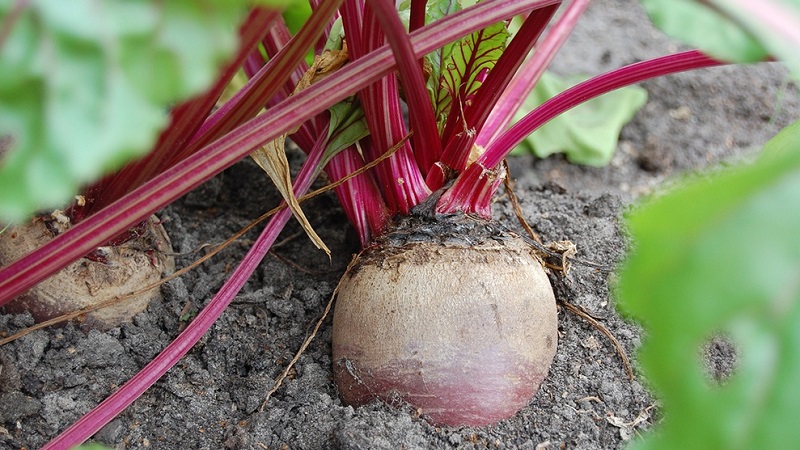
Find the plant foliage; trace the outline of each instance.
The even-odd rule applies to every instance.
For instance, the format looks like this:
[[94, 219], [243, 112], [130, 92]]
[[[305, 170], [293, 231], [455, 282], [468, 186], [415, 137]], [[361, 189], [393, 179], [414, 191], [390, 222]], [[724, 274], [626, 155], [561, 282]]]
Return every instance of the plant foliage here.
[[800, 0], [642, 0], [641, 2], [655, 24], [674, 37], [693, 46], [700, 48], [712, 55], [733, 62], [752, 62], [759, 61], [770, 55], [785, 62], [793, 72], [796, 78], [800, 77], [800, 55], [797, 51], [797, 46], [800, 42]]
[[[394, 15], [394, 1], [342, 1], [342, 28], [349, 28], [349, 63], [305, 90], [284, 89], [306, 70], [305, 52], [342, 32], [332, 17], [340, 2], [314, 2], [313, 15], [298, 7], [261, 39], [261, 51], [241, 53], [249, 80], [229, 114], [185, 114], [194, 125], [210, 128], [188, 147], [197, 149], [114, 203], [104, 207], [35, 252], [0, 270], [0, 303], [122, 231], [261, 146], [290, 133], [309, 157], [292, 183], [282, 167], [284, 196], [306, 192], [324, 164], [335, 180], [376, 159], [400, 140], [400, 147], [372, 171], [352, 180], [353, 192], [336, 191], [365, 245], [382, 228], [392, 212], [409, 210], [446, 182], [456, 179], [437, 205], [437, 211], [490, 211], [491, 197], [501, 183], [493, 170], [512, 147], [554, 115], [612, 89], [657, 76], [721, 63], [692, 50], [635, 64], [596, 77], [556, 96], [501, 134], [467, 167], [473, 141], [501, 94], [559, 6], [556, 0], [485, 0], [463, 9], [456, 0], [428, 1], [428, 25], [421, 20], [426, 2], [410, 2], [408, 20], [416, 30], [409, 36], [401, 25], [406, 13]], [[660, 434], [637, 445], [647, 448], [715, 448], [759, 445], [768, 448], [797, 441], [798, 433], [789, 423], [800, 399], [791, 379], [797, 375], [800, 316], [797, 306], [799, 245], [794, 238], [800, 215], [784, 207], [797, 203], [800, 129], [797, 125], [778, 136], [758, 165], [704, 180], [667, 196], [630, 218], [639, 245], [625, 270], [620, 291], [624, 308], [653, 329], [641, 360], [669, 412]], [[235, 26], [244, 14], [243, 0], [93, 1], [0, 0], [0, 211], [0, 220], [18, 220], [39, 208], [61, 205], [82, 185], [152, 147], [171, 105], [201, 91], [217, 77], [218, 67], [236, 47]], [[711, 53], [750, 62], [771, 53], [797, 64], [790, 40], [771, 41], [764, 36], [792, 37], [797, 0], [744, 0], [674, 1], [671, 8], [656, 10], [657, 0], [644, 0], [654, 17], [664, 13], [663, 24], [691, 24], [695, 7], [704, 7], [700, 29], [704, 34], [721, 18], [728, 28], [745, 23], [735, 38], [707, 38]], [[83, 441], [127, 406], [192, 347], [236, 295], [289, 220], [288, 210], [275, 215], [220, 291], [170, 346], [107, 400], [49, 444], [53, 449]], [[743, 352], [739, 372], [721, 388], [708, 385], [697, 360], [697, 347], [716, 331], [735, 338]], [[418, 62], [429, 54], [429, 88], [439, 123], [421, 113], [420, 97], [428, 100]], [[535, 80], [553, 55], [545, 53], [523, 73]], [[511, 40], [503, 23], [519, 13], [528, 16]], [[760, 21], [755, 3], [791, 12]], [[401, 84], [413, 131], [410, 142], [400, 106]], [[537, 49], [557, 50], [563, 40], [546, 34]], [[575, 0], [565, 10], [582, 11], [589, 1]], [[571, 154], [573, 160], [597, 161], [604, 156]], [[571, 31], [579, 14], [557, 26]], [[692, 39], [703, 36], [686, 27]], [[571, 136], [574, 142], [595, 139]], [[282, 7], [291, 0], [274, 0]], [[267, 104], [264, 114], [253, 118]]]
[[[647, 91], [637, 86], [629, 86], [611, 92], [579, 105], [553, 119], [528, 136], [516, 149], [517, 153], [528, 150], [541, 159], [555, 153], [564, 153], [570, 162], [600, 167], [609, 164], [616, 150], [621, 128], [630, 121], [647, 100]], [[525, 101], [523, 108], [517, 113], [517, 119], [566, 89], [579, 80], [563, 80], [546, 71]]]
[[[800, 437], [800, 431], [794, 424], [800, 411], [800, 392], [795, 381], [800, 377], [800, 257], [800, 242], [795, 238], [800, 222], [800, 157], [800, 122], [794, 123], [771, 140], [756, 163], [694, 181], [652, 202], [628, 218], [636, 248], [621, 273], [620, 308], [646, 325], [648, 337], [639, 355], [643, 370], [662, 400], [666, 415], [658, 431], [632, 444], [634, 449], [699, 448], [794, 448]], [[679, 1], [642, 0], [654, 21], [669, 33], [724, 59], [746, 62], [770, 55], [784, 60], [797, 77], [800, 73], [800, 59], [795, 50], [800, 41], [800, 2], [772, 0], [745, 2], [739, 0]], [[711, 337], [720, 333], [735, 341], [739, 368], [720, 385], [710, 383], [699, 357], [701, 346]]]
[[641, 2], [654, 24], [672, 36], [691, 45], [701, 48], [715, 56], [729, 61], [744, 62], [754, 62], [762, 60], [767, 56], [767, 52], [755, 37], [730, 18], [721, 14], [707, 2], [702, 2], [694, 0], [642, 0]]
[[[637, 247], [623, 269], [619, 291], [621, 308], [647, 326], [648, 337], [639, 357], [646, 376], [660, 396], [666, 415], [659, 431], [632, 446], [637, 449], [764, 448], [794, 448], [800, 440], [800, 429], [794, 425], [800, 411], [800, 388], [795, 381], [800, 377], [800, 256], [800, 240], [796, 239], [800, 223], [800, 210], [792, 207], [800, 203], [800, 122], [795, 123], [770, 141], [756, 164], [695, 181], [656, 200], [629, 217], [629, 225]], [[711, 384], [700, 359], [700, 347], [716, 332], [732, 338], [738, 347], [738, 368], [732, 377], [720, 385]]]
[[[480, 86], [487, 73], [493, 68], [503, 51], [509, 35], [504, 23], [500, 22], [474, 33], [456, 42], [446, 45], [427, 57], [431, 67], [431, 75], [429, 79], [429, 89], [432, 93], [432, 99], [436, 109], [437, 119], [442, 127], [447, 119], [454, 120], [463, 113], [465, 103], [469, 101]], [[445, 12], [436, 9], [430, 11]]]
[[19, 2], [0, 0], [0, 17], [14, 19], [3, 23], [11, 28], [0, 48], [0, 136], [10, 137], [10, 144], [0, 158], [0, 221], [20, 221], [38, 209], [60, 206], [77, 193], [79, 186], [100, 176], [149, 150], [167, 121], [167, 107], [177, 101], [199, 93], [216, 79], [219, 66], [237, 49], [236, 26], [245, 12], [242, 1], [209, 0], [133, 1], [121, 0], [30, 1], [24, 8], [17, 10]]

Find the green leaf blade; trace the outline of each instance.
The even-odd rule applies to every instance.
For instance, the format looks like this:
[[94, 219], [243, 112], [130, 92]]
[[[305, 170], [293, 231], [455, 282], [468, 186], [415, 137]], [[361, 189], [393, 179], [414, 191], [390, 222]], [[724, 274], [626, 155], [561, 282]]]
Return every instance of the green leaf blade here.
[[462, 98], [466, 98], [480, 87], [482, 81], [480, 77], [487, 71], [492, 69], [503, 51], [509, 35], [504, 23], [497, 23], [471, 34], [459, 42], [451, 54], [450, 63], [444, 65], [443, 81], [450, 92], [460, 93]]
[[350, 97], [347, 99], [338, 103], [329, 109], [330, 115], [330, 121], [328, 133], [328, 144], [324, 155], [320, 163], [320, 168], [324, 167], [334, 156], [346, 148], [355, 144], [360, 140], [369, 135], [369, 131], [364, 113], [356, 97]]
[[749, 32], [743, 28], [736, 22], [708, 5], [708, 3], [695, 0], [640, 0], [654, 24], [671, 36], [687, 44], [701, 49], [711, 55], [726, 61], [743, 63], [761, 61], [767, 56], [767, 52], [759, 41]]
[[[570, 162], [597, 167], [605, 166], [610, 162], [616, 150], [621, 130], [647, 102], [647, 91], [637, 86], [629, 86], [606, 94], [577, 106], [553, 119], [528, 136], [515, 150], [513, 154], [519, 154], [527, 150], [542, 159], [556, 153], [564, 153]], [[561, 80], [551, 73], [545, 72], [516, 116], [516, 120], [521, 119], [525, 114], [582, 79], [576, 78]]]
[[784, 62], [791, 71], [795, 79], [800, 79], [800, 56], [797, 51], [800, 41], [800, 0], [641, 0], [642, 4], [655, 24], [669, 35], [683, 42], [701, 49], [711, 55], [727, 61], [744, 63], [762, 61], [771, 55]]
[[[148, 151], [167, 122], [167, 109], [173, 103], [199, 93], [216, 79], [218, 69], [235, 50], [237, 43], [237, 24], [245, 10], [241, 1], [206, 0], [138, 1], [112, 0], [107, 1], [77, 0], [66, 2], [33, 0], [15, 23], [0, 53], [0, 136], [11, 137], [11, 143], [0, 157], [0, 221], [20, 222], [36, 210], [61, 206], [77, 193], [78, 188]], [[6, 15], [13, 1], [0, 5], [0, 16]]]
[[[426, 57], [431, 67], [431, 75], [428, 81], [428, 86], [439, 125], [442, 129], [449, 116], [460, 116], [464, 105], [456, 105], [457, 110], [452, 111], [454, 102], [467, 103], [481, 85], [487, 73], [493, 68], [504, 49], [510, 35], [505, 24], [501, 22], [492, 25], [469, 35], [458, 41], [444, 46]], [[459, 2], [445, 0], [428, 4], [428, 22], [460, 10], [461, 6]]]
[[796, 80], [800, 78], [800, 56], [796, 50], [800, 44], [800, 0], [761, 0], [757, 2], [746, 0], [711, 0], [715, 6], [726, 13], [744, 29], [751, 33], [770, 54], [785, 63]]
[[[443, 76], [446, 71], [446, 64], [450, 61], [453, 50], [457, 43], [451, 43], [441, 47], [434, 52], [426, 56], [426, 59], [430, 65], [431, 74], [428, 78], [428, 87], [435, 110], [437, 120], [440, 124], [445, 121], [448, 113], [451, 100], [449, 93], [443, 88], [442, 83]], [[428, 2], [426, 10], [426, 22], [430, 23], [460, 10], [461, 8], [460, 2], [455, 0], [439, 0]]]
[[[796, 382], [800, 373], [800, 241], [796, 238], [800, 219], [800, 171], [800, 122], [783, 131], [766, 146], [764, 155], [755, 165], [716, 175], [710, 180], [697, 180], [650, 203], [628, 219], [637, 247], [622, 270], [619, 290], [620, 308], [645, 324], [649, 335], [639, 354], [642, 367], [663, 402], [666, 418], [655, 434], [633, 444], [635, 449], [698, 448], [793, 448], [800, 439], [800, 429], [794, 425], [800, 411], [800, 390]], [[722, 385], [711, 385], [699, 357], [701, 345], [715, 333], [724, 333], [738, 345], [738, 370]]]

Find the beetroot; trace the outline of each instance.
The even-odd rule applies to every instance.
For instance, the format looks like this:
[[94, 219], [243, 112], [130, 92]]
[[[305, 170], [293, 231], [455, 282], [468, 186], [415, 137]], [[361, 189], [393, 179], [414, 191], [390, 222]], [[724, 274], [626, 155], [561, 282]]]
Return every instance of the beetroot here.
[[449, 426], [483, 426], [509, 417], [528, 404], [546, 375], [555, 353], [557, 341], [557, 317], [554, 295], [544, 268], [529, 246], [519, 237], [494, 230], [490, 222], [461, 218], [455, 226], [451, 220], [439, 227], [454, 230], [450, 236], [440, 237], [441, 230], [430, 230], [431, 224], [397, 230], [364, 251], [342, 280], [335, 307], [333, 337], [334, 376], [342, 398], [347, 404], [360, 405], [379, 399], [391, 403], [406, 401], [434, 424]]
[[[4, 312], [13, 313], [30, 312], [37, 322], [45, 321], [61, 315], [77, 311], [138, 290], [158, 281], [165, 275], [175, 270], [170, 241], [163, 227], [154, 215], [143, 226], [140, 235], [122, 245], [102, 247], [95, 251], [93, 258], [83, 258], [73, 262], [56, 274], [21, 294], [2, 307]], [[0, 237], [0, 266], [4, 266], [49, 241], [56, 235], [67, 230], [71, 226], [69, 220], [59, 211], [50, 216], [34, 218], [26, 224], [10, 227]], [[151, 301], [160, 298], [160, 289], [156, 287], [112, 306], [103, 308], [87, 314], [82, 322], [86, 328], [107, 329], [129, 321], [148, 306]]]

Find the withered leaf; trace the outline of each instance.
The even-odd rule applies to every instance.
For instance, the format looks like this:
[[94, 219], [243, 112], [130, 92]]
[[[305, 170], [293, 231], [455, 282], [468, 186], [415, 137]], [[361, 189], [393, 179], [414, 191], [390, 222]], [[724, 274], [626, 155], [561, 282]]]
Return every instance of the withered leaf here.
[[[297, 130], [291, 132], [284, 134], [250, 154], [253, 159], [267, 174], [276, 186], [294, 215], [313, 243], [330, 257], [330, 251], [313, 229], [302, 210], [293, 190], [289, 165], [285, 152], [285, 142], [287, 135]], [[298, 83], [294, 90], [295, 94], [323, 78], [344, 65], [348, 58], [346, 47], [341, 50], [326, 50], [320, 55], [316, 56], [314, 62]]]

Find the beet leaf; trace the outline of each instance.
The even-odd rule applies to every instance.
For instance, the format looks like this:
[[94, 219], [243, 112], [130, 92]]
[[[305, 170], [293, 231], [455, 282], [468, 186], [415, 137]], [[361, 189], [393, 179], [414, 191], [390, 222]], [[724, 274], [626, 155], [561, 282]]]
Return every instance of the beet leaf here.
[[[22, 259], [0, 269], [0, 305], [96, 247], [166, 205], [234, 163], [259, 146], [296, 127], [371, 82], [389, 73], [393, 66], [392, 54], [385, 48], [376, 51], [356, 62], [352, 62], [329, 77], [268, 109], [265, 113], [240, 126], [237, 130], [205, 147], [108, 207], [98, 212]], [[550, 3], [550, 0], [514, 0], [492, 1], [487, 0], [443, 19], [437, 23], [421, 28], [411, 35], [417, 57], [431, 52], [445, 43], [501, 20], [524, 12], [533, 6]]]
[[[237, 48], [236, 24], [241, 20], [244, 1], [207, 0], [202, 2], [190, 0], [135, 2], [117, 0], [100, 3], [88, 0], [65, 2], [28, 2], [3, 24], [0, 52], [0, 136], [11, 136], [11, 144], [0, 159], [0, 221], [21, 221], [38, 209], [61, 206], [77, 192], [79, 187], [150, 149], [167, 121], [167, 106], [202, 91], [216, 79], [219, 68]], [[7, 17], [18, 2], [1, 2], [0, 17]]]
[[330, 122], [328, 148], [322, 162], [323, 167], [338, 152], [350, 146], [355, 144], [369, 134], [363, 111], [359, 106], [356, 97], [351, 97], [338, 103], [329, 109], [331, 117]]
[[753, 62], [761, 60], [770, 55], [782, 61], [793, 71], [795, 78], [800, 77], [800, 54], [796, 51], [800, 43], [800, 2], [784, 0], [764, 0], [760, 1], [742, 0], [680, 0], [641, 0], [654, 23], [673, 37], [703, 50], [713, 56], [733, 62]]
[[464, 106], [470, 101], [488, 73], [494, 66], [502, 53], [509, 34], [503, 22], [500, 22], [478, 31], [429, 55], [428, 60], [431, 64], [432, 72], [429, 80], [440, 128], [444, 129], [449, 124], [463, 121]]
[[796, 51], [800, 43], [800, 3], [796, 0], [764, 0], [756, 2], [745, 0], [716, 0], [712, 2], [719, 8], [727, 13], [739, 24], [753, 34], [770, 54], [785, 63], [793, 73], [795, 79], [800, 78], [800, 54]]
[[[643, 88], [636, 86], [628, 86], [588, 101], [556, 117], [528, 136], [516, 149], [516, 154], [527, 149], [541, 159], [555, 153], [564, 153], [570, 162], [594, 166], [603, 166], [609, 163], [616, 149], [620, 131], [625, 124], [630, 121], [647, 100], [647, 93]], [[574, 78], [563, 80], [551, 73], [545, 72], [525, 102], [523, 109], [518, 112], [517, 120], [521, 119], [527, 111], [531, 111], [548, 99], [563, 91], [578, 80]]]
[[742, 62], [754, 62], [762, 60], [766, 57], [767, 52], [754, 36], [729, 17], [722, 15], [719, 10], [715, 8], [707, 2], [691, 0], [670, 1], [654, 0], [642, 0], [641, 2], [654, 24], [673, 37], [693, 46], [697, 47], [718, 58], [729, 61]]
[[[800, 121], [780, 133], [765, 146], [764, 154], [755, 164], [730, 170], [683, 186], [638, 210], [627, 219], [636, 245], [622, 272], [619, 292], [620, 308], [647, 326], [646, 340], [640, 352], [640, 362], [651, 385], [658, 393], [666, 414], [657, 432], [635, 443], [634, 449], [707, 448], [794, 448], [800, 440], [800, 429], [795, 424], [800, 411], [800, 389], [796, 386], [800, 373], [800, 242], [796, 237], [800, 224], [800, 210], [790, 206], [800, 204]], [[712, 382], [700, 357], [702, 344], [720, 334], [733, 341], [737, 349], [738, 366], [728, 380]]]

